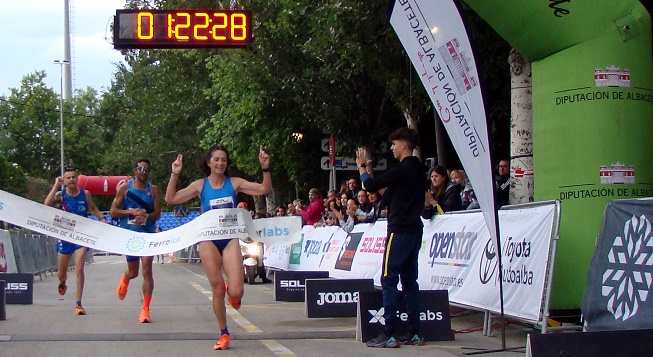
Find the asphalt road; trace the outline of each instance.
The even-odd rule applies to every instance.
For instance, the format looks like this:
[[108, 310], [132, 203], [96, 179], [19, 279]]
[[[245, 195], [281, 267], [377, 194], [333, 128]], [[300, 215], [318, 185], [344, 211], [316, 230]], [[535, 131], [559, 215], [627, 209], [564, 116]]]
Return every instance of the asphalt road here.
[[[498, 328], [489, 336], [482, 335], [483, 314], [477, 312], [452, 318], [452, 328], [456, 333], [455, 341], [431, 342], [422, 347], [404, 346], [399, 349], [373, 349], [356, 340], [356, 318], [309, 319], [305, 317], [304, 302], [274, 302], [272, 284], [246, 285], [242, 308], [237, 311], [228, 306], [228, 324], [232, 339], [229, 350], [214, 351], [213, 346], [219, 336], [217, 323], [211, 308], [210, 288], [199, 263], [176, 263], [154, 264], [155, 289], [151, 305], [152, 324], [142, 324], [137, 321], [142, 299], [140, 288], [143, 279], [139, 277], [132, 281], [127, 297], [121, 302], [115, 295], [115, 289], [126, 264], [123, 256], [96, 256], [93, 263], [86, 267], [86, 284], [83, 301], [87, 316], [74, 315], [75, 292], [74, 272], [69, 272], [69, 286], [67, 294], [62, 297], [57, 292], [57, 277], [52, 275], [35, 278], [33, 305], [6, 305], [7, 319], [0, 322], [0, 356], [140, 356], [268, 356], [389, 356], [410, 354], [414, 356], [464, 356], [472, 352], [486, 352], [501, 348], [501, 332]], [[491, 356], [524, 356], [527, 333], [532, 332], [531, 327], [512, 322], [506, 328], [506, 347], [516, 349], [484, 354]]]

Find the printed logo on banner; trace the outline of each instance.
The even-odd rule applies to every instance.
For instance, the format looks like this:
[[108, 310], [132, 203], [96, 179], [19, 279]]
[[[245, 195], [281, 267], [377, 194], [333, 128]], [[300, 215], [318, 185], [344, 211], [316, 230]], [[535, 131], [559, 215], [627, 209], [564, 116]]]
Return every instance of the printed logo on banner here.
[[341, 249], [334, 268], [340, 270], [351, 271], [352, 263], [362, 236], [364, 232], [358, 232], [354, 233], [349, 233], [342, 244]]
[[600, 165], [599, 172], [600, 184], [636, 184], [635, 168], [632, 164], [627, 166], [618, 161], [615, 163], [610, 165], [610, 169], [605, 165]]
[[[429, 254], [429, 263], [432, 267], [435, 265], [441, 265], [452, 266], [451, 261], [460, 261], [454, 266], [466, 268], [470, 265], [466, 262], [470, 260], [474, 245], [477, 239], [477, 233], [472, 231], [465, 232], [464, 228], [458, 232], [436, 232], [433, 236], [431, 242]], [[446, 261], [437, 261], [439, 260], [448, 260]]]
[[372, 315], [372, 317], [369, 321], [369, 323], [379, 323], [383, 325], [385, 325], [385, 320], [383, 316], [385, 312], [384, 307], [380, 308], [382, 309], [377, 310], [373, 310], [373, 309], [367, 311]]
[[4, 206], [4, 203], [2, 202], [0, 202], [0, 210], [2, 210]]
[[54, 219], [53, 220], [53, 225], [56, 226], [72, 231], [74, 231], [74, 229], [76, 225], [76, 221], [75, 219], [71, 219], [63, 216], [55, 215]]
[[473, 69], [474, 62], [473, 58], [465, 56], [465, 52], [461, 50], [459, 42], [457, 38], [453, 38], [438, 49], [441, 56], [446, 65], [451, 71], [457, 89], [459, 94], [463, 95], [478, 85], [477, 78], [473, 75], [477, 72]]
[[257, 231], [257, 235], [264, 238], [267, 237], [274, 237], [289, 236], [290, 232], [289, 228], [281, 228], [277, 226], [273, 226], [275, 227], [267, 227]]
[[289, 264], [298, 265], [300, 264], [301, 260], [301, 255], [303, 243], [304, 235], [302, 232], [302, 238], [299, 243], [295, 243], [291, 245], [291, 250], [289, 260]]
[[23, 291], [27, 291], [28, 289], [28, 283], [24, 282], [9, 282], [11, 283], [7, 283], [7, 285], [6, 289], [8, 290]]
[[378, 253], [382, 254], [385, 252], [385, 248], [386, 236], [380, 237], [368, 237], [364, 238], [359, 251], [361, 253]]
[[218, 215], [218, 226], [223, 227], [229, 227], [236, 226], [239, 224], [237, 214], [227, 213], [229, 214], [223, 215]]
[[[649, 220], [643, 214], [639, 219], [633, 215], [631, 219], [624, 223], [623, 236], [616, 237], [608, 255], [608, 267], [603, 274], [602, 295], [608, 298], [607, 309], [618, 320], [624, 321], [637, 314], [639, 308], [647, 299], [653, 281], [650, 271], [650, 262], [653, 257], [653, 245], [652, 226]], [[630, 287], [624, 290], [624, 286]]]
[[[427, 262], [431, 268], [435, 265], [441, 265], [450, 268], [468, 269], [470, 265], [471, 255], [478, 238], [477, 232], [471, 231], [465, 231], [466, 226], [463, 226], [461, 231], [435, 232], [432, 237], [428, 253], [429, 259]], [[457, 277], [450, 274], [444, 274], [437, 272], [441, 269], [431, 269], [438, 274], [432, 274], [430, 278], [431, 282], [438, 288], [450, 289], [451, 288], [462, 288], [465, 282], [464, 277]]]
[[127, 242], [126, 247], [127, 250], [132, 253], [137, 252], [143, 249], [146, 243], [145, 237], [141, 236], [135, 236], [130, 238]]
[[323, 262], [325, 258], [330, 259], [330, 256], [329, 252], [331, 249], [331, 242], [335, 234], [336, 233], [332, 233], [327, 241], [324, 245], [322, 249], [322, 256], [318, 265], [318, 267], [321, 267]]
[[[515, 258], [528, 258], [531, 254], [531, 241], [525, 238], [521, 241], [515, 241], [510, 236], [503, 242], [502, 252], [502, 256], [504, 268], [503, 272], [503, 282], [515, 284], [532, 285], [533, 281], [534, 272], [528, 268], [526, 264], [521, 259], [517, 266], [512, 265]], [[498, 270], [498, 258], [491, 238], [486, 243], [484, 250], [481, 256], [481, 261], [479, 267], [479, 278], [482, 284], [486, 284], [493, 280], [495, 285], [498, 285], [499, 273], [494, 277], [495, 272]]]
[[281, 260], [284, 256], [289, 254], [290, 252], [290, 246], [288, 245], [282, 245], [284, 246], [277, 245], [271, 246], [265, 245], [266, 252], [264, 256], [264, 261], [268, 257], [272, 257], [273, 255], [277, 255], [277, 260]]
[[304, 250], [303, 248], [303, 253], [306, 257], [307, 258], [312, 255], [316, 255], [320, 254], [320, 250], [323, 243], [319, 240], [314, 240], [308, 239], [310, 240], [306, 240]]
[[318, 299], [316, 303], [321, 306], [327, 304], [349, 304], [358, 302], [359, 292], [319, 292], [318, 295]]
[[[443, 313], [439, 311], [434, 312], [429, 309], [425, 311], [420, 312], [420, 321], [439, 321], [443, 320]], [[385, 325], [385, 320], [383, 316], [385, 311], [383, 306], [380, 310], [368, 310], [372, 317], [369, 321], [371, 323], [380, 323], [381, 325]], [[396, 315], [401, 321], [406, 322], [408, 321], [408, 314], [404, 312], [397, 311]]]

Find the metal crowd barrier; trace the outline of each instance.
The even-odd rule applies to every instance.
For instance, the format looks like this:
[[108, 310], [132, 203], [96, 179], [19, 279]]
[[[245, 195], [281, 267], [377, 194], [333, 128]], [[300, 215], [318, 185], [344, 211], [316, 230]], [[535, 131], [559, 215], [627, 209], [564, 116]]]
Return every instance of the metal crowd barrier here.
[[[53, 273], [57, 271], [57, 240], [46, 235], [20, 232], [21, 231], [9, 230], [12, 245], [18, 273], [29, 273], [41, 277], [42, 274]], [[93, 262], [93, 254], [87, 254], [85, 264], [89, 264]], [[70, 260], [69, 269], [74, 269], [74, 259]]]
[[178, 262], [195, 262], [193, 261], [200, 262], [199, 253], [199, 244], [197, 243], [181, 250], [177, 251], [173, 253], [173, 261]]

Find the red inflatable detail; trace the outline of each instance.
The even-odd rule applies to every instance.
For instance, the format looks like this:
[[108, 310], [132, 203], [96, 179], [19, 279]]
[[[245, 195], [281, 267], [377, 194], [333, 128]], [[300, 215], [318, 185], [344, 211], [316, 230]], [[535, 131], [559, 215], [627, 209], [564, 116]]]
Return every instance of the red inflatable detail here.
[[126, 182], [132, 177], [128, 176], [92, 176], [78, 175], [78, 187], [86, 190], [93, 195], [115, 195], [117, 187], [121, 182]]

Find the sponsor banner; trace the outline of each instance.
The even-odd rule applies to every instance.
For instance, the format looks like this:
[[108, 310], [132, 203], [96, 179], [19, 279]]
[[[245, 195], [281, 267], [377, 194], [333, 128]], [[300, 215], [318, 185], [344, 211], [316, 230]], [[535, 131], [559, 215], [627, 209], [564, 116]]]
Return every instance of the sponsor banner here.
[[[426, 341], [449, 341], [454, 339], [451, 329], [451, 324], [449, 312], [449, 302], [447, 290], [421, 290], [419, 294], [420, 306], [420, 332]], [[365, 342], [374, 338], [382, 332], [385, 325], [382, 291], [377, 290], [373, 291], [360, 291], [357, 320], [357, 338]], [[402, 292], [400, 292], [398, 316], [395, 334], [400, 336], [408, 331], [408, 316]]]
[[284, 270], [288, 270], [289, 262], [290, 258], [291, 244], [281, 244], [279, 245], [265, 245], [265, 249], [263, 257], [263, 262], [266, 267], [274, 268]]
[[6, 281], [5, 288], [6, 304], [33, 304], [33, 275], [25, 273], [4, 273], [0, 275], [0, 280]]
[[328, 278], [330, 274], [326, 271], [277, 271], [274, 276], [274, 289], [273, 294], [276, 301], [304, 302], [305, 296], [305, 279]]
[[237, 238], [243, 239], [250, 238], [261, 241], [267, 245], [275, 245], [283, 243], [291, 243], [300, 239], [301, 229], [301, 217], [277, 217], [265, 219], [253, 220], [248, 211], [241, 209], [215, 209], [204, 213], [197, 218], [181, 226], [159, 233], [143, 233], [131, 231], [40, 204], [0, 190], [0, 220], [55, 238], [99, 250], [120, 254], [136, 256], [149, 256], [174, 252], [192, 245], [200, 241]]
[[355, 317], [357, 313], [357, 308], [359, 297], [359, 292], [364, 291], [374, 291], [374, 283], [372, 279], [330, 279], [306, 279], [305, 284], [305, 292], [306, 312], [307, 318], [347, 317]]
[[460, 14], [453, 0], [399, 0], [395, 2], [390, 21], [424, 86], [447, 132], [469, 178], [474, 184], [474, 190], [496, 248], [499, 244], [496, 229], [497, 217], [495, 209], [495, 184], [491, 160], [486, 117], [478, 72], [470, 42]]
[[582, 307], [582, 311], [588, 331], [646, 329], [653, 329], [653, 297], [650, 292], [653, 284], [653, 200], [648, 199], [640, 200], [616, 200], [607, 205], [593, 257], [588, 270], [587, 281]]
[[[493, 245], [482, 215], [479, 211], [440, 215], [425, 223], [422, 244], [418, 258], [419, 273], [418, 280], [421, 290], [448, 290], [450, 301], [500, 313], [500, 309], [497, 253]], [[504, 309], [506, 314], [533, 321], [540, 321], [546, 274], [555, 216], [555, 203], [510, 210], [500, 210], [503, 267]], [[331, 277], [347, 279], [373, 279], [376, 286], [380, 286], [380, 281], [387, 227], [387, 221], [379, 220], [374, 224], [359, 225], [349, 234], [336, 227], [340, 232], [334, 232], [334, 227], [322, 228], [304, 227], [304, 247], [312, 247], [305, 242], [320, 242], [320, 249], [313, 249], [316, 253], [307, 258], [304, 254], [301, 261], [291, 267], [292, 270], [313, 270], [328, 271]]]
[[12, 244], [10, 236], [9, 231], [4, 230], [0, 230], [0, 273], [17, 273], [17, 267]]

